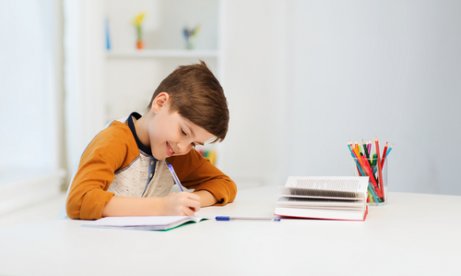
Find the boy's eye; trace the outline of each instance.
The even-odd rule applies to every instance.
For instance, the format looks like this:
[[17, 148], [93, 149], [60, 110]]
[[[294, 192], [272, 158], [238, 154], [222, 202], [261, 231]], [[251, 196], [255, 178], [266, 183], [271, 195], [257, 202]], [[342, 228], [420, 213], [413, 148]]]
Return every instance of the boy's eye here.
[[182, 129], [181, 130], [182, 135], [187, 136], [186, 132]]

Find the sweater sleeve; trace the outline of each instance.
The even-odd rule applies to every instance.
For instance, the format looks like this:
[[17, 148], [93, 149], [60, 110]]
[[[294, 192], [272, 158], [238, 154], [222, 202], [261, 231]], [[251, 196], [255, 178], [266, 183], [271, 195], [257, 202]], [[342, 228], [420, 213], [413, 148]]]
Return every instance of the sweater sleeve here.
[[[79, 167], [73, 179], [68, 197], [66, 203], [66, 207], [67, 215], [73, 219], [97, 219], [102, 217], [102, 212], [106, 205], [115, 194], [107, 191], [115, 176], [115, 171], [123, 166], [129, 160], [129, 150], [130, 146], [124, 138], [128, 133], [121, 128], [110, 129], [110, 127], [104, 130], [95, 137], [87, 147], [81, 157]], [[135, 143], [133, 147], [137, 148]]]
[[191, 150], [187, 155], [170, 157], [168, 161], [174, 166], [179, 178], [184, 186], [190, 188], [194, 188], [196, 191], [201, 190], [205, 190], [211, 193], [217, 201], [216, 205], [224, 205], [231, 202], [235, 199], [237, 192], [237, 187], [233, 180], [213, 165], [199, 153], [195, 150]]

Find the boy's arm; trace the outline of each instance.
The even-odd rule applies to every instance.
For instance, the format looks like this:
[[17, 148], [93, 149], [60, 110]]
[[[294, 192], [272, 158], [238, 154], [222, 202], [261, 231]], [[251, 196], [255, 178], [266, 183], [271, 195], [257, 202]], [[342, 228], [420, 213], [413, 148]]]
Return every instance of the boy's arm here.
[[137, 152], [129, 149], [137, 149], [136, 142], [124, 139], [131, 134], [129, 128], [117, 128], [117, 125], [111, 129], [106, 129], [99, 133], [90, 143], [85, 150], [80, 160], [79, 168], [74, 177], [66, 203], [66, 207], [67, 215], [73, 219], [96, 219], [102, 217], [103, 209], [114, 196], [112, 192], [106, 191], [114, 178], [116, 170], [137, 157]]
[[176, 156], [168, 158], [168, 161], [173, 165], [178, 176], [184, 186], [186, 187], [195, 189], [194, 193], [200, 196], [201, 206], [218, 205], [224, 205], [233, 201], [235, 198], [237, 191], [236, 184], [226, 175], [204, 158], [195, 150], [191, 150], [188, 154], [181, 156]]
[[200, 209], [200, 205], [199, 196], [191, 193], [184, 192], [182, 193], [171, 193], [164, 197], [135, 198], [114, 196], [107, 204], [103, 210], [102, 215], [103, 217], [110, 216], [157, 216], [168, 215], [189, 216], [193, 216], [195, 212]]

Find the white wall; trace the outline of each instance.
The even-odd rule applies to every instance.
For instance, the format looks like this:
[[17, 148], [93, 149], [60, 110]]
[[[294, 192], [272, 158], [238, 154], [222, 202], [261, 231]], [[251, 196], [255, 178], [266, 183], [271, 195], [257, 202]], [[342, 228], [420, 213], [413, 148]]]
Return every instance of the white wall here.
[[285, 121], [285, 100], [284, 96], [285, 86], [285, 41], [285, 1], [272, 0], [268, 1], [261, 0], [251, 1], [236, 0], [238, 1], [223, 1], [222, 39], [223, 63], [222, 67], [223, 85], [229, 103], [230, 115], [230, 122], [229, 133], [219, 150], [219, 164], [222, 169], [237, 181], [241, 188], [252, 184], [275, 183], [283, 183], [283, 159], [284, 134], [281, 130]]
[[392, 191], [428, 192], [461, 194], [461, 181], [456, 176], [460, 161], [461, 151], [458, 144], [461, 139], [461, 50], [461, 2], [435, 0], [413, 1], [408, 0], [390, 1], [298, 1], [290, 1], [289, 12], [289, 26], [291, 41], [288, 49], [291, 75], [286, 92], [291, 106], [288, 114], [290, 145], [287, 155], [289, 164], [287, 174], [327, 175], [353, 174], [352, 161], [346, 147], [347, 141], [379, 137], [394, 143], [394, 148], [389, 160], [389, 184]]

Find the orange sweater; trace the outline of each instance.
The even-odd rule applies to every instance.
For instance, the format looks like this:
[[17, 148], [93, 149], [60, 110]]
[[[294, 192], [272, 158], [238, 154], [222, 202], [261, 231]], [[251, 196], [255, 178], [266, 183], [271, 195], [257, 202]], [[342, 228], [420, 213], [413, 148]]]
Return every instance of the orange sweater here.
[[[135, 197], [162, 196], [168, 193], [173, 185], [172, 178], [165, 166], [165, 161], [155, 160], [150, 154], [150, 149], [141, 144], [137, 137], [130, 117], [126, 123], [115, 121], [107, 128], [100, 132], [89, 144], [82, 155], [77, 173], [74, 177], [70, 191], [67, 199], [66, 206], [68, 216], [73, 219], [97, 219], [102, 217], [102, 212], [108, 202], [114, 195]], [[192, 149], [187, 155], [169, 157], [167, 161], [173, 165], [178, 176], [184, 186], [197, 190], [205, 190], [211, 193], [217, 200], [217, 205], [224, 205], [234, 200], [237, 191], [235, 183], [196, 151]]]

